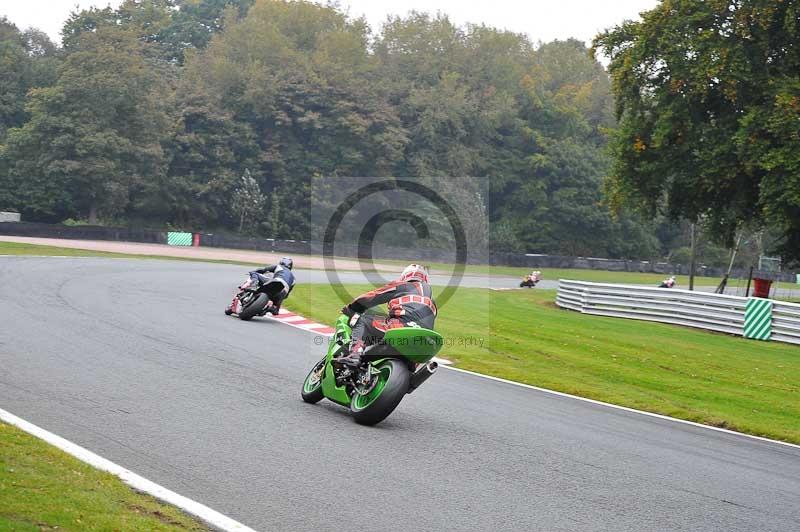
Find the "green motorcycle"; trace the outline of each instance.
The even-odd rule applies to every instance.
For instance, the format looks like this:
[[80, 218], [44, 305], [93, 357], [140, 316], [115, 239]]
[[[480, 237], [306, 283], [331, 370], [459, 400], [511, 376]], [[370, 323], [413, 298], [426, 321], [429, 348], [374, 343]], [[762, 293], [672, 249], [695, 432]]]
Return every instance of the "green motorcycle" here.
[[359, 316], [352, 318], [342, 314], [336, 321], [335, 332], [330, 342], [326, 356], [313, 367], [304, 381], [301, 395], [304, 401], [314, 404], [325, 398], [349, 408], [356, 422], [365, 425], [374, 425], [385, 419], [398, 405], [405, 395], [411, 393], [436, 372], [438, 365], [432, 358], [440, 351], [444, 339], [435, 331], [418, 327], [407, 327], [388, 330], [381, 342], [367, 348], [362, 357], [363, 365], [359, 368], [351, 368], [336, 362], [336, 358], [346, 353], [351, 340], [351, 325]]

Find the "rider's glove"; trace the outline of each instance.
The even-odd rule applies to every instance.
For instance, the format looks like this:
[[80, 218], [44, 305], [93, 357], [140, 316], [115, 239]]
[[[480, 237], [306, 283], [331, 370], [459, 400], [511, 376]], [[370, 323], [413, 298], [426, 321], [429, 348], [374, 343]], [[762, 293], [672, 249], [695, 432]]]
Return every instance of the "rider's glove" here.
[[351, 309], [349, 305], [345, 305], [341, 310], [341, 313], [349, 317], [352, 317], [355, 313], [355, 311]]

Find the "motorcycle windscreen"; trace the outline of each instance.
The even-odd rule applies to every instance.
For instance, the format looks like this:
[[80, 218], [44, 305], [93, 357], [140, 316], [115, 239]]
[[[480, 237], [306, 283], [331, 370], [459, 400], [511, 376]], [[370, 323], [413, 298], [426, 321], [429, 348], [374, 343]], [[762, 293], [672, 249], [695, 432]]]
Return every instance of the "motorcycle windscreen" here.
[[444, 344], [444, 339], [440, 334], [432, 330], [414, 327], [404, 327], [386, 331], [383, 342], [389, 345], [406, 358], [416, 363], [424, 363], [431, 359], [440, 351]]

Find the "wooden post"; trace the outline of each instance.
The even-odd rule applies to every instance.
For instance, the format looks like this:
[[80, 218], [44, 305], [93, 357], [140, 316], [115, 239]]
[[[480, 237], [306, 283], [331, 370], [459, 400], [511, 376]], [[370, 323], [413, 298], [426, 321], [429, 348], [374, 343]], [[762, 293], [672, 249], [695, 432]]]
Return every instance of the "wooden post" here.
[[753, 275], [753, 270], [755, 269], [751, 266], [749, 273], [747, 285], [746, 290], [745, 297], [749, 297], [751, 283]]

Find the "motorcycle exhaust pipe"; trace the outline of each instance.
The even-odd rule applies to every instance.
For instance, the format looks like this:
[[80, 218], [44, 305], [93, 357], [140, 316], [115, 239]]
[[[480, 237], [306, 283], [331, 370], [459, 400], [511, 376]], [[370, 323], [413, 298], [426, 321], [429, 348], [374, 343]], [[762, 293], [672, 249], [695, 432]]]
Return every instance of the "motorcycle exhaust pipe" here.
[[431, 361], [421, 367], [411, 375], [409, 389], [407, 393], [411, 393], [435, 373], [438, 367], [438, 363], [434, 361]]

